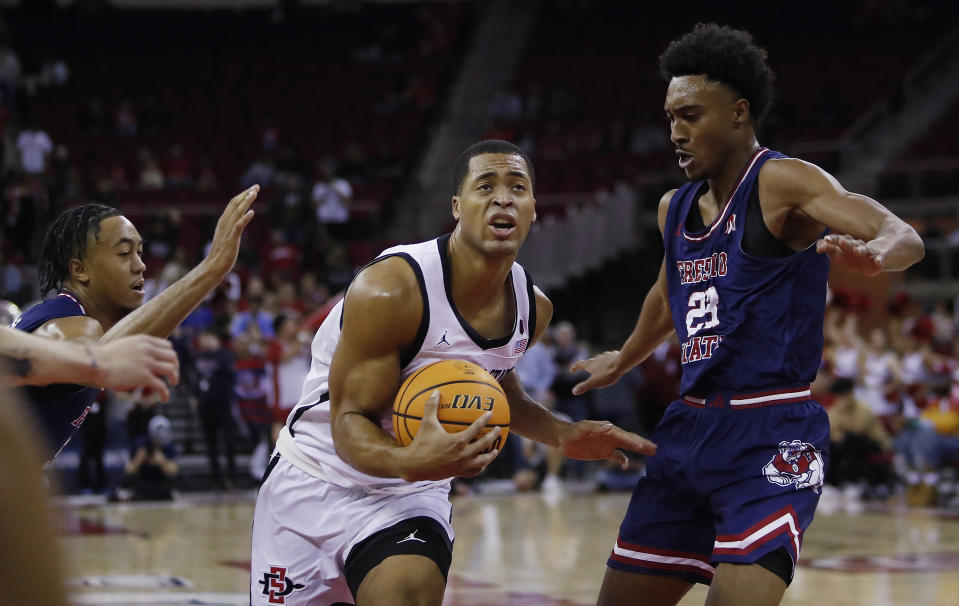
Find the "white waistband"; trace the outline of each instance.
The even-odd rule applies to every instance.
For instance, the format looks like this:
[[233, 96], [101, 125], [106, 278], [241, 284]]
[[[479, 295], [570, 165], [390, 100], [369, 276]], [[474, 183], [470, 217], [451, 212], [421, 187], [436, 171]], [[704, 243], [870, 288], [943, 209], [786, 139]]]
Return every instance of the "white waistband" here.
[[296, 468], [313, 477], [343, 488], [363, 491], [370, 494], [406, 494], [420, 491], [443, 483], [441, 482], [420, 482], [391, 486], [368, 486], [350, 483], [333, 478], [331, 473], [327, 473], [320, 463], [303, 454], [297, 446], [287, 426], [283, 426], [279, 433], [276, 446], [280, 455]]

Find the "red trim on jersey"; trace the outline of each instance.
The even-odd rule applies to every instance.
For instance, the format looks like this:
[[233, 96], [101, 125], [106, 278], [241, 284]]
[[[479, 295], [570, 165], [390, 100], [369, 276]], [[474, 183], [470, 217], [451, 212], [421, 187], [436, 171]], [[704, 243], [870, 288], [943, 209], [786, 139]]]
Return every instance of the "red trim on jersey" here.
[[617, 538], [617, 545], [623, 548], [633, 551], [678, 558], [693, 559], [709, 564], [709, 558], [698, 553], [688, 552], [651, 547], [633, 544], [624, 541], [620, 538]]
[[80, 307], [81, 312], [85, 315], [87, 315], [85, 308], [81, 302], [74, 296], [70, 293], [66, 291], [62, 291], [58, 293], [58, 296], [64, 296], [70, 299]]
[[739, 547], [714, 547], [713, 555], [747, 555], [778, 536], [790, 532], [792, 536], [789, 543], [795, 559], [798, 560], [798, 549], [801, 544], [801, 539], [803, 531], [795, 511], [790, 504], [774, 513], [753, 525], [743, 532], [733, 535], [717, 535], [714, 543], [727, 542], [738, 542], [746, 539], [757, 532], [765, 526], [787, 516], [791, 517], [794, 527], [790, 527], [788, 519], [783, 520], [764, 534], [756, 537], [746, 545]]
[[634, 559], [611, 552], [610, 559], [619, 562], [638, 568], [648, 568], [686, 572], [695, 574], [706, 579], [713, 579], [714, 573], [689, 564], [678, 564], [658, 562], [647, 560]]
[[[725, 224], [725, 216], [731, 205], [732, 200], [740, 187], [758, 159], [765, 153], [770, 150], [767, 148], [760, 148], [754, 155], [743, 172], [740, 178], [732, 192], [729, 196], [719, 216], [713, 221], [712, 225], [705, 234], [698, 236], [692, 236], [688, 234], [684, 228], [682, 228], [682, 234], [687, 240], [694, 241], [702, 241], [706, 239], [721, 225]], [[685, 217], [680, 217], [681, 222], [685, 220]]]

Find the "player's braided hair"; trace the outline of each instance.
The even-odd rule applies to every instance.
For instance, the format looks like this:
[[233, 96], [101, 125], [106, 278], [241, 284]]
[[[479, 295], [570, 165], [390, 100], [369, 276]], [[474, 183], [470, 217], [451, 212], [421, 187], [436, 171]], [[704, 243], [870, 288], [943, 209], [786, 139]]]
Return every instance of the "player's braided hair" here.
[[755, 44], [749, 32], [713, 23], [705, 24], [700, 23], [690, 32], [671, 42], [659, 58], [661, 74], [668, 80], [674, 77], [689, 75], [704, 75], [710, 80], [719, 82], [733, 89], [749, 102], [751, 118], [755, 124], [760, 124], [772, 104], [775, 75], [767, 63], [767, 51]]
[[69, 274], [69, 265], [71, 258], [83, 259], [89, 235], [99, 238], [101, 221], [107, 218], [120, 215], [120, 211], [112, 207], [100, 204], [89, 204], [67, 210], [60, 214], [46, 232], [41, 248], [38, 264], [39, 281], [42, 293], [61, 289]]
[[467, 176], [469, 163], [473, 157], [483, 154], [512, 154], [520, 156], [525, 162], [530, 179], [530, 186], [535, 190], [535, 175], [533, 166], [528, 156], [519, 146], [507, 141], [493, 139], [478, 142], [465, 149], [458, 158], [454, 166], [452, 181], [452, 187], [453, 195], [459, 195], [463, 182]]

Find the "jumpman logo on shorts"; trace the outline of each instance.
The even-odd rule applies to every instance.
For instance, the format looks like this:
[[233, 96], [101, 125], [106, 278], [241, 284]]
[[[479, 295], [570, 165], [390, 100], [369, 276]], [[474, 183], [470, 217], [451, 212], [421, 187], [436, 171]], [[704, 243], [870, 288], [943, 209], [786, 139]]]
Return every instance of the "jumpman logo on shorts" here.
[[438, 346], [442, 344], [446, 344], [447, 346], [451, 345], [446, 338], [448, 330], [444, 330], [444, 332], [441, 338], [437, 343], [436, 345]]
[[396, 542], [396, 544], [409, 541], [414, 541], [426, 543], [428, 541], [415, 537], [416, 529], [410, 533], [410, 535], [405, 538], [401, 540]]

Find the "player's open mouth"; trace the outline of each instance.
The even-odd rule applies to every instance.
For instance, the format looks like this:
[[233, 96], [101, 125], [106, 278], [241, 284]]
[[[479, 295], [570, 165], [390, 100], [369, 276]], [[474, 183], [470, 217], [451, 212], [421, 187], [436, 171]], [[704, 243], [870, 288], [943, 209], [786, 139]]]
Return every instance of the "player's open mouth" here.
[[142, 296], [144, 294], [143, 290], [144, 286], [144, 282], [138, 282], [131, 287], [132, 290]]
[[510, 236], [516, 229], [516, 219], [510, 215], [503, 213], [497, 213], [492, 216], [489, 222], [489, 226], [496, 236], [505, 238]]
[[689, 167], [693, 160], [693, 156], [685, 151], [680, 150], [676, 150], [676, 153], [679, 158], [678, 162], [681, 169], [685, 169]]

